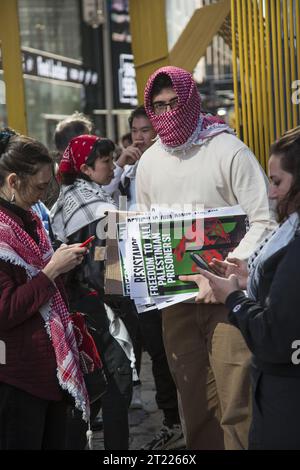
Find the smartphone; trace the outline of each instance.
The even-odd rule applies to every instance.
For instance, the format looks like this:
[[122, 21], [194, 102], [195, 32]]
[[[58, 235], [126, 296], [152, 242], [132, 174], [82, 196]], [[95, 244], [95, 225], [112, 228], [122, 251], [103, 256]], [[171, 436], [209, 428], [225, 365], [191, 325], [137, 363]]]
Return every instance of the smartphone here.
[[90, 237], [80, 245], [80, 247], [84, 247], [86, 246], [93, 241], [96, 237], [94, 235]]
[[193, 261], [201, 268], [208, 271], [213, 274], [217, 274], [215, 272], [208, 264], [200, 255], [196, 253], [195, 253], [190, 254], [190, 255]]

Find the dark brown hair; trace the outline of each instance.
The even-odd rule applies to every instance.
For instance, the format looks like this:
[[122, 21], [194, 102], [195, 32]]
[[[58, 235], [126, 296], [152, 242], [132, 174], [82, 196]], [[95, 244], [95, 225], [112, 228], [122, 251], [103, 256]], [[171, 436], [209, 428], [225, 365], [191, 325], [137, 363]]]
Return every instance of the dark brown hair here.
[[[128, 119], [130, 129], [132, 129], [134, 119], [140, 117], [144, 117], [148, 119], [149, 119], [146, 112], [144, 105], [141, 105], [133, 110], [130, 115]], [[130, 135], [131, 137], [131, 134]]]
[[150, 95], [152, 101], [163, 89], [168, 88], [173, 88], [173, 84], [171, 79], [167, 74], [163, 73], [159, 75], [158, 74], [153, 83]]
[[270, 147], [270, 156], [273, 155], [279, 157], [282, 170], [283, 170], [289, 173], [293, 176], [291, 187], [286, 196], [278, 203], [277, 210], [279, 223], [286, 219], [291, 212], [291, 210], [300, 213], [300, 126], [297, 127], [288, 131]]
[[129, 144], [130, 145], [132, 144], [132, 140], [131, 133], [129, 132], [125, 134], [121, 137], [122, 146], [123, 145], [125, 144], [123, 143], [127, 141]]
[[[46, 147], [38, 141], [32, 138], [26, 136], [15, 134], [9, 129], [5, 129], [0, 132], [0, 187], [4, 186], [6, 176], [11, 173], [16, 173], [20, 181], [20, 192], [25, 193], [28, 185], [29, 177], [36, 174], [42, 166], [47, 164], [52, 165], [52, 160]], [[2, 136], [6, 133], [6, 137]]]

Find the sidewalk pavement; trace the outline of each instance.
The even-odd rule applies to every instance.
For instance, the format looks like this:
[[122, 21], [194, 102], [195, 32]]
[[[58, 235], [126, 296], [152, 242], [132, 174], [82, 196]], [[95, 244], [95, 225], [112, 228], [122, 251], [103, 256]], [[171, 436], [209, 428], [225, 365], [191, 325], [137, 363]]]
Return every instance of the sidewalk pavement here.
[[[149, 441], [153, 438], [155, 434], [159, 431], [162, 426], [162, 412], [157, 407], [155, 399], [155, 387], [152, 372], [152, 364], [148, 354], [144, 352], [142, 357], [141, 378], [142, 385], [141, 392], [144, 409], [129, 410], [130, 438], [129, 448], [132, 450], [138, 450]], [[93, 443], [94, 450], [104, 450], [103, 441], [103, 431], [94, 432]]]

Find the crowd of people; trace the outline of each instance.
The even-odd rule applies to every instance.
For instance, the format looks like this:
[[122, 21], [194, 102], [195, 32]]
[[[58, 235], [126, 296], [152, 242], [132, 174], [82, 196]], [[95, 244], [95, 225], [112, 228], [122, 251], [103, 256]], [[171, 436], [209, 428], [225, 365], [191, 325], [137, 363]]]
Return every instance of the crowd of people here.
[[[300, 332], [297, 313], [298, 287], [297, 253], [299, 242], [300, 183], [300, 127], [290, 130], [270, 147], [269, 181], [253, 153], [222, 120], [203, 111], [198, 89], [190, 73], [178, 67], [168, 66], [159, 69], [149, 77], [145, 90], [144, 105], [133, 110], [129, 119], [130, 133], [124, 136], [121, 152], [115, 158], [116, 146], [109, 138], [96, 136], [90, 119], [78, 113], [58, 123], [54, 138], [57, 151], [53, 159], [43, 143], [7, 128], [0, 132], [0, 337], [6, 347], [6, 361], [0, 364], [0, 449], [84, 449], [101, 408], [105, 450], [127, 450], [129, 446], [128, 407], [142, 407], [140, 374], [142, 351], [147, 351], [151, 359], [157, 406], [162, 412], [162, 427], [143, 448], [149, 450], [182, 449], [200, 450], [299, 449], [297, 397], [300, 373], [293, 354]], [[99, 228], [108, 210], [118, 211], [119, 195], [127, 196], [127, 210], [150, 209], [152, 205], [213, 208], [240, 205], [248, 217], [250, 229], [225, 261], [212, 260], [215, 274], [201, 269], [199, 274], [181, 277], [182, 281], [195, 281], [200, 289], [195, 301], [180, 303], [164, 309], [137, 314], [134, 303], [126, 297], [107, 295], [105, 289], [106, 236]], [[96, 397], [92, 397], [88, 383], [89, 374], [100, 370], [105, 383]]]

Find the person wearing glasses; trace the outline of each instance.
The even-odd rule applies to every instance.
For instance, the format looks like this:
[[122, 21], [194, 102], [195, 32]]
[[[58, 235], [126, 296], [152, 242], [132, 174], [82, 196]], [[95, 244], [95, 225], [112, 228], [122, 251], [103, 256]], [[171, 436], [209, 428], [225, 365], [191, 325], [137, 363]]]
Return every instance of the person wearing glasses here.
[[[188, 203], [193, 210], [199, 205], [210, 208], [240, 205], [249, 217], [250, 229], [231, 255], [246, 260], [256, 246], [268, 235], [275, 225], [271, 212], [267, 192], [267, 178], [255, 157], [248, 147], [234, 135], [233, 131], [220, 119], [202, 111], [201, 100], [196, 84], [189, 72], [177, 67], [168, 66], [159, 69], [149, 78], [145, 90], [145, 109], [158, 138], [151, 148], [142, 154], [137, 171], [137, 198], [141, 210], [148, 210], [152, 204], [186, 209]], [[181, 303], [163, 310], [163, 324], [164, 342], [170, 368], [180, 396], [185, 427], [187, 448], [195, 450], [210, 449], [247, 449], [249, 427], [251, 418], [250, 391], [250, 353], [240, 332], [228, 322], [226, 308], [215, 300], [207, 280], [202, 278], [200, 303]]]

